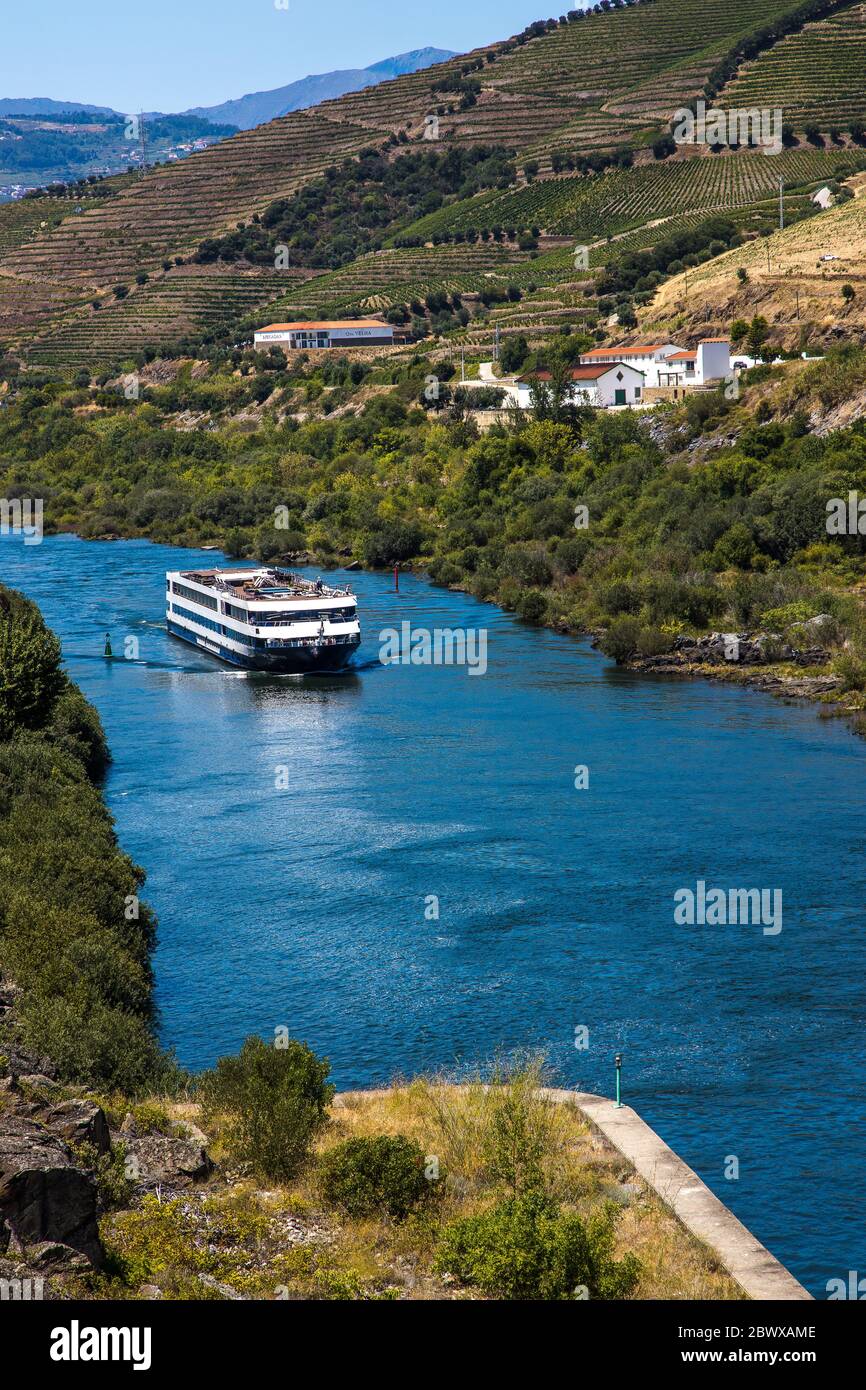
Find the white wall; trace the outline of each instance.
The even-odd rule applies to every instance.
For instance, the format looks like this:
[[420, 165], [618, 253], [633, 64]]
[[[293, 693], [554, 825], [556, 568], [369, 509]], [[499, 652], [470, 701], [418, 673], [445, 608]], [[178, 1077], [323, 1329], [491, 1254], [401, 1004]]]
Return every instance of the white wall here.
[[724, 379], [730, 372], [730, 344], [726, 342], [702, 342], [697, 347], [696, 379], [701, 384], [709, 380], [719, 378]]

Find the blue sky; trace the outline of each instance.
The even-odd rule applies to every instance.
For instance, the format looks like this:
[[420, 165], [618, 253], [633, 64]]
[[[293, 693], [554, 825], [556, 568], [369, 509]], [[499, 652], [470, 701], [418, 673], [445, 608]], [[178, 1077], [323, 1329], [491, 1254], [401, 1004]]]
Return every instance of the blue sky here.
[[287, 0], [288, 9], [277, 9], [284, 0], [104, 0], [22, 0], [5, 6], [0, 37], [0, 96], [85, 101], [125, 111], [178, 110], [197, 105], [210, 105], [254, 91], [275, 88], [311, 73], [363, 66], [405, 51], [430, 46], [461, 51], [508, 35], [547, 13], [540, 0], [346, 0]]

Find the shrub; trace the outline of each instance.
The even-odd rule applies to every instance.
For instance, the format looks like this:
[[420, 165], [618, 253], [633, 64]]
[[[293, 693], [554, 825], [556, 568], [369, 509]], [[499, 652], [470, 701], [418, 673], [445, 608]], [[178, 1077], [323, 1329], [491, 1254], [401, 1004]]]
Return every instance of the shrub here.
[[537, 590], [528, 590], [521, 595], [517, 602], [516, 611], [518, 615], [522, 620], [533, 623], [541, 623], [547, 613], [547, 601], [544, 595]]
[[55, 636], [46, 629], [40, 616], [35, 615], [16, 621], [0, 620], [0, 739], [8, 739], [18, 727], [35, 728], [42, 724], [64, 684], [64, 678], [60, 668], [60, 645]]
[[617, 1262], [611, 1257], [614, 1238], [614, 1207], [609, 1203], [585, 1222], [576, 1215], [562, 1212], [553, 1201], [539, 1191], [505, 1199], [490, 1210], [452, 1223], [445, 1231], [436, 1260], [437, 1270], [447, 1272], [495, 1297], [526, 1300], [561, 1300], [581, 1296], [584, 1288], [592, 1299], [620, 1299], [631, 1293], [639, 1276], [640, 1264], [632, 1254]]
[[518, 546], [513, 546], [507, 551], [503, 566], [503, 572], [505, 576], [514, 580], [523, 587], [542, 587], [548, 585], [553, 577], [553, 568], [545, 551], [540, 547], [525, 548]]
[[365, 565], [371, 568], [383, 568], [398, 562], [413, 558], [420, 550], [423, 540], [420, 528], [410, 522], [394, 521], [380, 524], [379, 528], [366, 537], [363, 544], [363, 560]]
[[441, 1174], [437, 1172], [438, 1184], [426, 1177], [425, 1154], [417, 1142], [403, 1136], [383, 1136], [351, 1138], [327, 1152], [322, 1160], [321, 1183], [324, 1198], [330, 1204], [339, 1207], [351, 1217], [360, 1218], [383, 1213], [398, 1221], [430, 1201], [441, 1189]]
[[630, 616], [624, 616], [614, 620], [600, 639], [599, 645], [604, 654], [610, 657], [620, 664], [632, 657], [637, 650], [641, 627], [637, 618]]
[[833, 670], [842, 680], [842, 692], [847, 693], [866, 689], [866, 661], [860, 656], [852, 652], [844, 652], [835, 658], [833, 665]]
[[769, 631], [783, 632], [793, 624], [803, 622], [816, 615], [818, 607], [814, 601], [806, 600], [797, 600], [781, 606], [765, 610], [762, 614], [760, 620], [761, 626]]
[[485, 1167], [490, 1179], [507, 1187], [512, 1198], [544, 1186], [543, 1160], [550, 1159], [554, 1146], [551, 1104], [536, 1093], [544, 1081], [541, 1059], [531, 1059], [522, 1068], [510, 1070], [495, 1078], [488, 1092], [487, 1117], [481, 1136], [481, 1148]]
[[647, 657], [661, 655], [670, 651], [673, 646], [673, 638], [671, 634], [664, 632], [660, 627], [648, 626], [641, 629], [638, 639], [638, 650], [641, 656]]
[[315, 1135], [323, 1127], [334, 1087], [326, 1083], [330, 1065], [296, 1040], [288, 1040], [286, 1047], [270, 1046], [256, 1036], [247, 1038], [238, 1056], [220, 1058], [215, 1069], [204, 1074], [199, 1084], [206, 1113], [228, 1117], [227, 1147], [233, 1159], [261, 1177], [282, 1181], [291, 1179], [305, 1162]]

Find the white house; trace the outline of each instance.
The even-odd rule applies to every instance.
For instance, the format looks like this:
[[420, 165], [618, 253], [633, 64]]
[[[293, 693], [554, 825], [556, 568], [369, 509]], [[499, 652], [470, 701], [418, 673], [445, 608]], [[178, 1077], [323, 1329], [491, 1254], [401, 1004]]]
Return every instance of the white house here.
[[824, 186], [812, 195], [810, 201], [819, 207], [823, 210], [827, 210], [834, 203], [834, 197], [832, 192], [828, 187]]
[[659, 385], [679, 387], [686, 385], [696, 385], [703, 386], [716, 381], [723, 381], [731, 374], [730, 340], [721, 338], [701, 340], [695, 351], [679, 350], [668, 356], [659, 370]]
[[626, 365], [643, 374], [645, 387], [653, 387], [659, 385], [658, 374], [661, 367], [669, 355], [678, 351], [678, 345], [671, 343], [623, 346], [594, 349], [580, 355], [579, 362], [584, 365], [605, 365], [615, 363]]
[[[572, 383], [569, 397], [572, 404], [585, 404], [603, 408], [641, 405], [644, 386], [644, 376], [641, 371], [622, 362], [615, 361], [606, 363], [577, 365], [569, 373]], [[531, 389], [533, 381], [550, 381], [550, 373], [545, 370], [517, 379], [517, 405], [525, 410], [533, 406]]]
[[291, 349], [322, 349], [390, 346], [394, 341], [394, 330], [391, 325], [372, 319], [340, 321], [301, 321], [269, 325], [254, 334], [255, 348], [264, 348], [275, 345]]
[[730, 373], [730, 341], [725, 338], [702, 339], [693, 353], [672, 343], [599, 348], [581, 355], [580, 363], [599, 365], [612, 360], [634, 367], [643, 373], [646, 387], [676, 387], [686, 385], [705, 385], [711, 381], [724, 380]]

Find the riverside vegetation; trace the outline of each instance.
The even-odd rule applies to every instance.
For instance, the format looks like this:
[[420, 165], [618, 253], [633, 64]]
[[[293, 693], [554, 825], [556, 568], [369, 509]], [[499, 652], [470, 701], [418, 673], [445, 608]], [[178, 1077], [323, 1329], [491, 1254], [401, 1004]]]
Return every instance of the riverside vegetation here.
[[[380, 567], [409, 564], [534, 622], [598, 635], [603, 649], [620, 661], [655, 660], [716, 629], [761, 635], [763, 659], [783, 676], [801, 674], [796, 655], [806, 650], [817, 691], [856, 710], [866, 699], [866, 640], [860, 592], [864, 576], [864, 535], [828, 535], [828, 502], [866, 491], [866, 422], [831, 428], [866, 389], [866, 352], [853, 344], [830, 349], [825, 361], [759, 366], [743, 376], [738, 400], [710, 391], [648, 413], [597, 413], [564, 404], [565, 366], [586, 340], [567, 335], [535, 353], [517, 338], [505, 340], [503, 355], [553, 371], [532, 412], [511, 413], [482, 434], [468, 392], [449, 388], [450, 364], [416, 349], [385, 360], [287, 360], [280, 351], [217, 353], [209, 363], [153, 363], [140, 366], [140, 398], [126, 401], [114, 380], [14, 378], [0, 415], [0, 487], [8, 498], [43, 497], [46, 527], [93, 537], [147, 536], [159, 542], [223, 546], [235, 557]], [[760, 353], [767, 333], [757, 320], [733, 327]]]
[[553, 1104], [538, 1092], [544, 1078], [539, 1058], [492, 1071], [485, 1085], [422, 1079], [381, 1092], [335, 1097], [327, 1062], [298, 1040], [249, 1038], [239, 1053], [198, 1078], [184, 1073], [157, 1043], [150, 960], [157, 924], [139, 895], [144, 875], [119, 848], [99, 785], [110, 760], [98, 717], [61, 669], [59, 645], [31, 601], [0, 588], [0, 1279], [43, 1278], [51, 1298], [552, 1298], [739, 1297], [737, 1288], [612, 1149], [594, 1145], [588, 1124], [573, 1106]]

